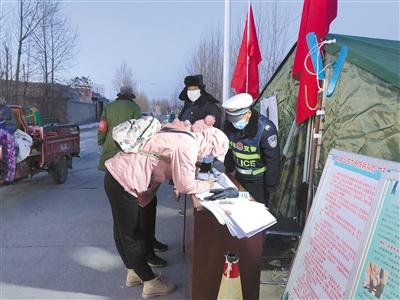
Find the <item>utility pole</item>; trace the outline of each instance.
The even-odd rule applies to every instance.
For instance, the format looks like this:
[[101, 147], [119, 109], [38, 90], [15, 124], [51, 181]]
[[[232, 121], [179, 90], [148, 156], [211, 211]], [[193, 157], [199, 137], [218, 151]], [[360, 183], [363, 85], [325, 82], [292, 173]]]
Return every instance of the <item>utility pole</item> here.
[[223, 71], [223, 96], [222, 100], [225, 100], [229, 98], [230, 84], [229, 85], [230, 69], [230, 0], [225, 0], [225, 6], [224, 29], [224, 48]]

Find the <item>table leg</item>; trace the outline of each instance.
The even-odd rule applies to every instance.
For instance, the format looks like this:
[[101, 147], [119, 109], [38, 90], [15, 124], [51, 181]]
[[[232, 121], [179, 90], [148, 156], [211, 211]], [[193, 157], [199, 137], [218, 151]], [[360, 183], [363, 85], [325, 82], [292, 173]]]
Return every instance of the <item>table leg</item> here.
[[184, 254], [186, 250], [185, 247], [185, 242], [186, 226], [186, 216], [187, 194], [185, 194], [184, 197], [184, 201], [183, 220], [183, 229], [182, 246], [182, 251]]

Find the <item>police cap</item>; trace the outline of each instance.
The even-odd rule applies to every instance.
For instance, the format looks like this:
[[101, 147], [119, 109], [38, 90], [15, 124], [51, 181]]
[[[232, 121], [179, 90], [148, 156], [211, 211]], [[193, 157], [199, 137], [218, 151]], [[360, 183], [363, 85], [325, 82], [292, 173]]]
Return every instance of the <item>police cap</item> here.
[[232, 121], [235, 121], [232, 119], [240, 119], [242, 115], [243, 115], [249, 111], [252, 104], [253, 103], [253, 99], [251, 95], [246, 93], [241, 93], [227, 99], [223, 101], [222, 107], [224, 108], [228, 118]]

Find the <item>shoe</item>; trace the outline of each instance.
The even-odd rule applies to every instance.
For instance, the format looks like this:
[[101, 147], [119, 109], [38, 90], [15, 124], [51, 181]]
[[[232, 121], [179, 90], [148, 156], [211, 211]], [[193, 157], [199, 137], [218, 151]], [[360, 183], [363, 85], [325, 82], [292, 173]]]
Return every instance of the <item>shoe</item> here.
[[133, 269], [128, 269], [127, 271], [126, 284], [125, 282], [126, 287], [132, 287], [137, 286], [141, 284], [142, 284], [142, 280], [140, 278], [135, 272]]
[[160, 276], [158, 276], [153, 279], [148, 281], [145, 281], [144, 284], [142, 295], [143, 298], [146, 299], [158, 296], [162, 296], [167, 295], [171, 293], [176, 290], [176, 286], [175, 283], [167, 281], [163, 278]]
[[166, 260], [165, 260], [154, 254], [150, 254], [152, 255], [147, 256], [147, 262], [150, 267], [159, 268], [165, 267], [167, 264]]
[[154, 251], [159, 252], [164, 252], [168, 250], [168, 245], [162, 243], [156, 240], [155, 241], [153, 245], [153, 247]]

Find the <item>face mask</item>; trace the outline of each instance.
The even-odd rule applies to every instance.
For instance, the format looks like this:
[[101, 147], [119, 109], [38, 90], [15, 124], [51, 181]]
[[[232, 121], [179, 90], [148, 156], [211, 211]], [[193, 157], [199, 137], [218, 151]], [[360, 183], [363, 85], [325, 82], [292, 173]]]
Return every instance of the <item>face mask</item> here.
[[202, 161], [202, 163], [208, 164], [212, 163], [214, 159], [213, 155], [210, 154], [210, 155], [205, 156]]
[[247, 126], [248, 122], [247, 120], [243, 119], [242, 119], [238, 121], [231, 124], [235, 127], [235, 128], [241, 130], [245, 128]]
[[198, 90], [188, 90], [187, 93], [189, 99], [193, 102], [194, 102], [199, 99], [199, 98], [201, 95], [200, 89], [196, 89]]

